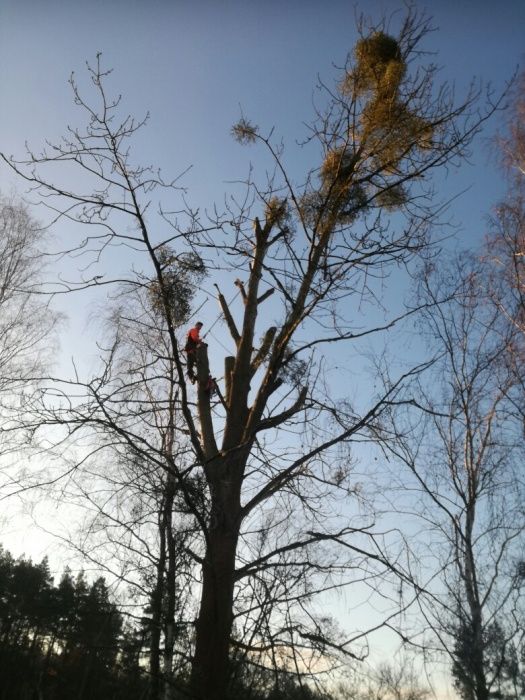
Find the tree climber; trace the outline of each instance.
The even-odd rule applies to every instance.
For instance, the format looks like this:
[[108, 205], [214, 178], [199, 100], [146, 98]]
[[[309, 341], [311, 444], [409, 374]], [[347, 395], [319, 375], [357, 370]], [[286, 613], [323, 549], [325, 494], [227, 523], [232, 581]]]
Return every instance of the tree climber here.
[[216, 379], [210, 374], [204, 387], [205, 392], [209, 394], [210, 398], [214, 395], [217, 390], [217, 386]]
[[185, 351], [187, 356], [187, 371], [188, 377], [193, 384], [196, 380], [195, 368], [196, 362], [196, 351], [198, 347], [202, 345], [202, 340], [200, 337], [200, 331], [203, 326], [202, 322], [198, 321], [193, 328], [188, 331], [186, 339]]

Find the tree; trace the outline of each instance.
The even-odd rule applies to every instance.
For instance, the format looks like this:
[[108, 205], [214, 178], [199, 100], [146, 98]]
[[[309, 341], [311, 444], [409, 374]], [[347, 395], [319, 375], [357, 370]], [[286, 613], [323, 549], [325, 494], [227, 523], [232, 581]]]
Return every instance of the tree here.
[[0, 429], [1, 433], [0, 450], [0, 491], [3, 498], [21, 492], [42, 481], [42, 473], [34, 471], [33, 478], [28, 478], [28, 473], [14, 457], [29, 453], [34, 447], [31, 434], [26, 432], [20, 420], [26, 401], [51, 360], [56, 338], [55, 332], [60, 316], [51, 311], [48, 303], [38, 296], [37, 288], [42, 279], [46, 267], [42, 257], [45, 238], [43, 230], [30, 215], [27, 205], [12, 198], [3, 197], [0, 193]]
[[74, 579], [66, 569], [58, 586], [54, 586], [46, 559], [37, 565], [22, 557], [16, 560], [2, 550], [0, 556], [2, 603], [0, 610], [0, 661], [1, 697], [51, 697], [56, 698], [77, 697], [86, 700], [98, 697], [126, 697], [114, 694], [113, 690], [134, 678], [136, 685], [128, 684], [128, 697], [142, 697], [143, 685], [140, 677], [138, 659], [126, 664], [126, 673], [117, 674], [117, 653], [121, 645], [122, 617], [109, 596], [109, 591], [102, 577], [89, 584], [82, 573]]
[[366, 677], [355, 683], [355, 688], [341, 689], [337, 696], [342, 700], [388, 700], [425, 700], [430, 694], [430, 690], [422, 685], [413, 664], [404, 656], [396, 663], [382, 663], [375, 669], [370, 670]]
[[[432, 633], [432, 645], [449, 654], [456, 685], [464, 700], [488, 700], [504, 682], [506, 661], [520, 638], [524, 617], [522, 602], [523, 581], [519, 565], [525, 534], [523, 515], [523, 481], [518, 473], [523, 455], [521, 424], [512, 408], [512, 395], [516, 380], [512, 368], [515, 328], [501, 322], [500, 309], [487, 303], [486, 282], [488, 278], [485, 264], [467, 255], [447, 266], [443, 262], [421, 279], [423, 298], [427, 304], [422, 329], [435, 352], [435, 365], [425, 382], [422, 378], [405, 397], [405, 421], [399, 410], [388, 427], [391, 452], [408, 467], [412, 479], [407, 480], [406, 473], [400, 478], [412, 501], [416, 500], [424, 531], [417, 558], [420, 571], [418, 597], [426, 625]], [[399, 509], [413, 510], [413, 506], [398, 504]]]
[[[525, 327], [525, 276], [524, 265], [525, 243], [525, 135], [523, 127], [523, 119], [525, 112], [525, 74], [522, 73], [516, 81], [507, 126], [506, 136], [499, 139], [497, 143], [508, 184], [508, 191], [504, 199], [498, 203], [491, 219], [491, 230], [486, 243], [485, 257], [489, 266], [490, 280], [490, 298], [499, 310], [502, 321], [514, 326], [518, 332], [515, 337], [515, 345], [512, 357], [515, 375], [523, 396], [523, 370]], [[525, 416], [522, 399], [516, 401], [515, 408], [521, 415]]]
[[[174, 380], [175, 366], [158, 323], [157, 287], [149, 284], [126, 296], [125, 304], [109, 310], [109, 325], [115, 334], [103, 380], [93, 387], [93, 399], [105, 407], [98, 418], [96, 458], [71, 477], [67, 491], [60, 487], [59, 501], [81, 506], [84, 516], [78, 530], [68, 534], [68, 545], [89, 561], [126, 585], [134, 606], [144, 621], [144, 646], [149, 656], [150, 698], [171, 697], [176, 680], [186, 670], [191, 635], [188, 602], [195, 573], [187, 551], [194, 543], [198, 526], [187, 503], [188, 497], [201, 501], [205, 498], [203, 478], [191, 472], [192, 460], [178, 412], [179, 401]], [[185, 264], [178, 267], [173, 259], [169, 264], [178, 305], [171, 318], [178, 327], [187, 318], [190, 309], [181, 304], [181, 290], [191, 296], [189, 258], [185, 258]], [[181, 474], [184, 478], [184, 493], [180, 487]], [[175, 269], [183, 273], [175, 278]]]
[[[297, 187], [285, 169], [283, 152], [244, 117], [232, 130], [239, 141], [264, 146], [275, 161], [275, 175], [264, 187], [248, 181], [245, 202], [205, 222], [189, 206], [162, 208], [159, 226], [153, 226], [151, 204], [154, 191], [176, 187], [149, 168], [133, 165], [127, 142], [143, 124], [129, 117], [118, 120], [119, 101], [107, 97], [100, 60], [90, 71], [99, 105], [88, 104], [73, 80], [74, 100], [89, 116], [86, 129], [69, 129], [67, 137], [39, 155], [30, 152], [25, 162], [5, 159], [17, 173], [36, 186], [59, 216], [77, 224], [100, 227], [96, 235], [87, 234], [81, 247], [96, 259], [109, 244], [124, 245], [144, 253], [151, 271], [129, 272], [125, 289], [153, 297], [158, 319], [156, 325], [174, 372], [164, 375], [164, 391], [172, 392], [193, 452], [190, 464], [179, 465], [165, 445], [163, 454], [134, 427], [140, 408], [130, 399], [134, 376], [120, 374], [112, 343], [99, 376], [89, 381], [74, 380], [52, 384], [55, 398], [61, 390], [62, 398], [50, 406], [47, 393], [35, 407], [35, 426], [60, 425], [74, 435], [94, 429], [169, 471], [201, 531], [201, 544], [190, 552], [202, 576], [191, 676], [192, 694], [197, 698], [225, 698], [232, 632], [251, 629], [249, 640], [236, 640], [252, 659], [283, 665], [301, 675], [316, 670], [312, 659], [352, 653], [349, 640], [334, 632], [329, 620], [311, 613], [313, 592], [348, 584], [347, 573], [361, 566], [375, 577], [395, 569], [378, 547], [371, 527], [360, 517], [349, 523], [335, 517], [354, 490], [347, 465], [349, 444], [379, 435], [379, 417], [400, 391], [402, 376], [368, 404], [331, 401], [321, 378], [321, 349], [333, 343], [348, 343], [379, 328], [355, 332], [355, 300], [375, 300], [376, 284], [392, 266], [402, 267], [428, 245], [433, 213], [430, 173], [461, 157], [493, 106], [484, 114], [476, 113], [474, 92], [458, 105], [447, 87], [434, 86], [435, 67], [411, 69], [419, 43], [428, 30], [428, 23], [410, 11], [394, 38], [382, 26], [362, 28], [362, 34], [334, 89], [328, 89], [308, 140], [318, 145], [319, 161]], [[215, 404], [206, 345], [197, 350], [196, 403], [184, 379], [184, 359], [174, 318], [172, 265], [200, 267], [209, 249], [221, 257], [214, 271], [213, 261], [206, 266], [210, 275], [225, 267], [236, 275], [241, 308], [230, 307], [221, 291], [216, 293], [234, 350], [225, 358], [224, 386]], [[78, 169], [92, 181], [92, 189], [71, 190], [53, 167], [58, 164]], [[239, 590], [264, 588], [279, 580], [279, 591], [243, 608]], [[77, 289], [110, 284], [110, 279], [100, 281], [93, 266], [93, 275], [78, 282]], [[194, 487], [197, 470], [204, 476], [208, 494], [203, 499]], [[154, 350], [146, 367], [156, 367], [161, 355]], [[72, 387], [85, 395], [71, 404]]]
[[37, 302], [34, 293], [41, 277], [42, 263], [40, 246], [43, 242], [43, 231], [30, 215], [27, 206], [12, 199], [0, 196], [0, 389], [3, 396], [16, 393], [13, 385], [18, 388], [30, 377], [34, 376], [43, 366], [42, 342], [45, 338], [49, 342], [53, 324], [55, 320], [47, 310], [46, 305]]
[[525, 174], [525, 131], [524, 127], [525, 109], [525, 73], [522, 72], [517, 78], [514, 85], [507, 126], [506, 134], [498, 140], [497, 145], [499, 146], [502, 163], [507, 168], [507, 172], [510, 176], [511, 182], [522, 182]]
[[[510, 639], [508, 619], [504, 619], [501, 624], [496, 620], [485, 627], [483, 638], [483, 652], [486, 676], [492, 680], [490, 692], [490, 697], [499, 698], [503, 700], [515, 700], [522, 697], [525, 690], [525, 678], [523, 640], [523, 635]], [[475, 661], [472, 654], [472, 646], [471, 631], [467, 626], [457, 630], [457, 638], [454, 650], [455, 656], [452, 667], [452, 673], [455, 680], [455, 684], [462, 696], [468, 699], [476, 696], [476, 685], [474, 680], [476, 676]]]

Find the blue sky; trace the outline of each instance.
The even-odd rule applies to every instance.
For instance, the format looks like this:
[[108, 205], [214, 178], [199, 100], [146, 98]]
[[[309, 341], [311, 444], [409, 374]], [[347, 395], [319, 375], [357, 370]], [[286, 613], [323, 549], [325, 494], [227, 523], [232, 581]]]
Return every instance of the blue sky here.
[[[129, 111], [138, 115], [151, 111], [150, 128], [143, 138], [141, 156], [175, 174], [193, 165], [186, 182], [191, 189], [191, 198], [202, 207], [221, 197], [228, 181], [246, 174], [248, 154], [233, 143], [228, 132], [241, 110], [263, 128], [274, 127], [289, 146], [306, 132], [301, 124], [312, 116], [312, 91], [318, 75], [329, 83], [334, 77], [333, 63], [341, 65], [355, 40], [356, 6], [351, 2], [223, 0], [125, 1], [118, 0], [62, 3], [55, 0], [1, 0], [0, 5], [0, 83], [3, 107], [0, 116], [0, 147], [5, 151], [20, 154], [26, 140], [35, 146], [63, 132], [64, 125], [79, 120], [71, 101], [67, 80], [72, 70], [82, 79], [85, 60], [93, 60], [97, 51], [102, 51], [105, 65], [114, 69], [114, 84]], [[496, 4], [487, 0], [459, 2], [437, 0], [416, 5], [432, 14], [437, 31], [429, 37], [425, 47], [438, 53], [435, 59], [443, 67], [442, 78], [455, 81], [459, 95], [474, 76], [493, 83], [497, 91], [524, 57], [525, 2], [509, 0]], [[487, 163], [487, 154], [480, 140], [472, 169], [466, 169], [457, 185], [473, 186], [476, 191], [461, 204], [458, 220], [477, 215], [472, 206], [485, 209], [492, 196], [494, 175]], [[401, 3], [371, 1], [362, 6], [375, 18], [400, 11]], [[0, 188], [5, 190], [13, 184], [9, 174], [0, 169]], [[293, 153], [294, 165], [301, 161], [297, 150]]]
[[[73, 104], [68, 79], [73, 70], [82, 87], [87, 84], [85, 66], [100, 50], [104, 66], [113, 68], [109, 89], [122, 94], [123, 110], [139, 117], [149, 111], [151, 120], [136, 142], [136, 160], [159, 165], [168, 178], [190, 169], [184, 178], [190, 204], [203, 211], [222, 201], [232, 181], [245, 178], [253, 158], [256, 176], [263, 180], [267, 161], [231, 140], [230, 129], [242, 112], [267, 132], [273, 127], [286, 146], [285, 163], [298, 179], [314, 164], [297, 144], [306, 134], [305, 124], [313, 115], [313, 94], [318, 75], [329, 85], [337, 77], [333, 65], [342, 65], [356, 40], [355, 19], [362, 9], [375, 20], [390, 16], [393, 27], [403, 13], [402, 2], [371, 0], [360, 7], [352, 2], [300, 0], [256, 2], [252, 0], [163, 0], [99, 0], [64, 3], [54, 0], [0, 0], [0, 151], [22, 157], [26, 140], [36, 151], [47, 139], [54, 140], [64, 133], [66, 125], [77, 125], [84, 118]], [[431, 16], [436, 30], [424, 41], [430, 59], [442, 67], [439, 77], [454, 83], [460, 99], [473, 79], [492, 84], [497, 95], [525, 56], [525, 2], [509, 0], [497, 4], [487, 1], [421, 0], [416, 6]], [[446, 216], [456, 225], [459, 246], [479, 243], [486, 230], [485, 216], [503, 191], [502, 179], [489, 155], [488, 140], [498, 124], [494, 118], [475, 145], [470, 162], [440, 177], [438, 195], [442, 201], [460, 194]], [[0, 191], [24, 193], [24, 183], [17, 181], [4, 165], [0, 165]]]
[[[306, 134], [304, 124], [313, 116], [312, 95], [318, 75], [329, 84], [335, 77], [333, 64], [341, 65], [356, 39], [355, 18], [360, 6], [338, 0], [270, 0], [256, 2], [251, 0], [101, 0], [61, 2], [54, 0], [0, 0], [0, 151], [21, 156], [26, 141], [37, 150], [47, 137], [52, 140], [64, 132], [65, 125], [78, 123], [80, 116], [73, 104], [68, 79], [72, 70], [85, 85], [85, 60], [92, 61], [101, 50], [105, 66], [114, 68], [110, 82], [116, 93], [122, 93], [124, 109], [140, 117], [149, 110], [150, 123], [137, 142], [137, 159], [160, 166], [169, 177], [191, 168], [185, 178], [190, 202], [203, 210], [222, 200], [230, 181], [245, 178], [253, 153], [233, 142], [229, 131], [242, 112], [266, 131], [275, 126], [275, 134], [285, 140], [287, 164], [297, 176], [312, 164], [294, 143]], [[497, 94], [519, 65], [525, 66], [525, 1], [506, 0], [496, 3], [485, 0], [434, 0], [414, 3], [432, 16], [436, 30], [423, 44], [442, 68], [440, 77], [455, 84], [460, 97], [474, 78], [492, 84]], [[457, 225], [459, 245], [477, 245], [486, 230], [485, 217], [505, 189], [487, 145], [498, 124], [495, 118], [476, 142], [470, 161], [438, 181], [442, 199], [464, 192], [453, 204], [449, 215]], [[23, 518], [12, 524], [6, 545], [16, 552], [26, 550], [38, 557], [48, 544], [33, 537]], [[360, 7], [375, 19], [403, 11], [401, 2], [369, 0]], [[24, 186], [1, 164], [0, 191], [24, 193]], [[255, 160], [256, 173], [264, 177], [264, 166]]]

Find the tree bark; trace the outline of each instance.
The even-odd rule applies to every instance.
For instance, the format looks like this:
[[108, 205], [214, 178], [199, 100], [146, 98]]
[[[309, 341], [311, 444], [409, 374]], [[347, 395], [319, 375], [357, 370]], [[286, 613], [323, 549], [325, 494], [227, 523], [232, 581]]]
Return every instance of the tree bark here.
[[199, 700], [224, 700], [229, 678], [229, 650], [233, 616], [232, 612], [236, 550], [238, 535], [238, 527], [233, 532], [222, 517], [208, 533], [207, 549], [204, 564], [200, 610], [196, 625], [196, 645], [192, 668], [191, 684], [192, 696]]
[[165, 607], [164, 638], [163, 669], [164, 688], [163, 693], [163, 700], [170, 700], [173, 696], [173, 665], [175, 634], [176, 584], [176, 552], [173, 525], [173, 507], [176, 486], [172, 475], [168, 475], [166, 487], [166, 502], [164, 516], [164, 522], [166, 542], [167, 565], [166, 576]]
[[233, 593], [235, 577], [236, 550], [240, 525], [240, 505], [241, 473], [245, 455], [238, 450], [227, 456], [218, 451], [215, 439], [210, 404], [210, 391], [208, 387], [209, 369], [206, 345], [197, 348], [197, 375], [198, 379], [197, 398], [202, 446], [206, 461], [203, 465], [210, 491], [211, 503], [208, 526], [205, 534], [206, 540], [200, 608], [196, 624], [196, 646], [192, 664], [191, 683], [192, 696], [200, 700], [224, 700], [226, 693], [229, 675], [229, 650], [233, 616]]
[[465, 564], [465, 583], [467, 602], [469, 607], [472, 638], [473, 642], [472, 657], [476, 700], [489, 700], [489, 693], [485, 669], [485, 661], [483, 631], [483, 621], [482, 606], [480, 602], [473, 542], [473, 536], [475, 518], [476, 477], [473, 468], [469, 474], [469, 490], [473, 495], [467, 509], [466, 519], [465, 550], [464, 558]]
[[164, 523], [165, 515], [165, 502], [159, 514], [159, 557], [157, 562], [156, 583], [151, 599], [151, 610], [152, 616], [150, 634], [150, 652], [149, 656], [150, 672], [149, 700], [159, 700], [161, 687], [160, 652], [161, 631], [162, 603], [164, 591], [164, 578], [166, 558], [166, 540]]

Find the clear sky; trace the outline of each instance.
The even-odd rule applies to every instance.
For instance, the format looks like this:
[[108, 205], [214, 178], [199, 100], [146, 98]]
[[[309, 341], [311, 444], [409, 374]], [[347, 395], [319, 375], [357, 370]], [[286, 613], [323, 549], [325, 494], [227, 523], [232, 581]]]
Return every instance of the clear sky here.
[[[67, 81], [72, 71], [83, 81], [85, 61], [93, 61], [97, 52], [103, 52], [104, 66], [113, 67], [112, 86], [122, 94], [126, 110], [138, 116], [150, 111], [150, 124], [140, 138], [138, 156], [144, 162], [159, 165], [170, 176], [192, 168], [185, 178], [191, 203], [203, 209], [222, 199], [230, 181], [245, 177], [251, 154], [233, 142], [229, 130], [242, 113], [266, 130], [273, 127], [288, 146], [289, 166], [299, 173], [305, 157], [294, 144], [306, 134], [303, 124], [313, 116], [312, 95], [318, 75], [328, 83], [336, 76], [332, 64], [341, 65], [356, 39], [355, 18], [361, 9], [376, 19], [403, 11], [402, 2], [369, 0], [360, 5], [338, 0], [83, 0], [0, 0], [0, 151], [22, 156], [25, 141], [35, 148], [63, 133], [65, 125], [79, 123]], [[414, 4], [432, 16], [436, 31], [428, 37], [424, 47], [437, 54], [432, 59], [442, 66], [441, 78], [455, 83], [460, 96], [474, 77], [501, 91], [519, 64], [525, 65], [525, 0], [421, 0]], [[487, 140], [498, 124], [495, 119], [476, 143], [470, 162], [441, 182], [444, 198], [467, 190], [454, 204], [451, 211], [462, 245], [479, 243], [485, 231], [484, 218], [503, 191], [501, 178], [489, 156]], [[28, 521], [20, 519], [20, 527], [11, 521], [6, 545], [16, 554], [24, 550], [40, 556], [37, 539], [23, 529]], [[4, 166], [0, 166], [0, 191], [24, 193], [24, 188]]]
[[[267, 0], [263, 2], [252, 0], [78, 0], [66, 3], [56, 0], [0, 0], [0, 151], [23, 157], [25, 141], [37, 151], [45, 139], [56, 140], [68, 124], [76, 126], [83, 117], [73, 104], [68, 79], [73, 70], [81, 85], [86, 85], [85, 61], [93, 61], [100, 50], [105, 66], [113, 68], [111, 88], [123, 95], [123, 109], [139, 117], [150, 111], [150, 123], [137, 140], [136, 160], [160, 166], [167, 178], [191, 168], [184, 178], [190, 204], [202, 211], [222, 201], [232, 182], [246, 176], [254, 152], [233, 142], [229, 131], [242, 112], [267, 132], [273, 126], [286, 145], [285, 165], [300, 179], [312, 163], [295, 143], [307, 134], [304, 125], [313, 115], [313, 94], [318, 75], [329, 85], [337, 77], [333, 65], [341, 66], [356, 40], [355, 18], [363, 9], [373, 18], [390, 17], [393, 24], [404, 13], [399, 0], [369, 0], [361, 5], [341, 0]], [[440, 77], [454, 83], [460, 98], [473, 78], [492, 84], [497, 95], [525, 56], [525, 1], [505, 0], [497, 4], [487, 0], [419, 0], [415, 5], [432, 17], [435, 29], [423, 46], [434, 54], [428, 57], [442, 67]], [[439, 197], [444, 200], [462, 193], [448, 214], [458, 229], [458, 240], [462, 246], [481, 240], [486, 229], [485, 216], [502, 191], [501, 178], [489, 156], [488, 137], [498, 125], [495, 118], [476, 142], [470, 163], [440, 179]], [[24, 193], [24, 185], [0, 164], [0, 191]], [[255, 161], [255, 175], [263, 179], [266, 162]]]
[[[356, 39], [354, 16], [362, 9], [376, 18], [401, 11], [402, 2], [369, 0], [361, 6], [341, 0], [267, 0], [263, 2], [252, 0], [78, 0], [66, 3], [55, 0], [0, 0], [0, 82], [2, 102], [0, 113], [0, 144], [3, 151], [19, 154], [26, 140], [34, 146], [63, 132], [63, 126], [78, 119], [66, 81], [73, 70], [81, 79], [85, 62], [101, 50], [105, 65], [114, 68], [114, 88], [123, 94], [126, 107], [135, 114], [151, 113], [150, 127], [142, 142], [144, 158], [175, 174], [193, 165], [187, 180], [192, 200], [203, 208], [221, 197], [226, 182], [246, 174], [248, 154], [232, 142], [229, 128], [238, 118], [241, 110], [263, 128], [274, 127], [290, 146], [306, 132], [301, 124], [312, 116], [312, 91], [318, 74], [328, 83], [334, 78], [333, 63], [341, 65]], [[525, 55], [525, 3], [520, 0], [503, 0], [497, 4], [489, 0], [422, 0], [415, 4], [433, 17], [437, 30], [426, 42], [427, 49], [437, 52], [436, 61], [443, 66], [442, 79], [454, 80], [460, 94], [475, 75], [500, 89]], [[474, 158], [475, 168], [462, 174], [460, 184], [474, 188], [461, 204], [459, 217], [467, 227], [466, 214], [475, 216], [491, 200], [494, 175], [487, 166], [487, 153], [481, 148]], [[11, 187], [11, 176], [0, 170], [0, 189]]]

